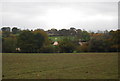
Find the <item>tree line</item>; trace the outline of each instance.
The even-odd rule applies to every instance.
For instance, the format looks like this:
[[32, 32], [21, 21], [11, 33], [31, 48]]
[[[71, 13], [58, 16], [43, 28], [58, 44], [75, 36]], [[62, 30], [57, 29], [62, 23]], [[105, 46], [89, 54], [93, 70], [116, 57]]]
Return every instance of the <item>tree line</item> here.
[[[120, 38], [120, 29], [116, 30], [106, 31], [108, 30], [101, 32], [99, 31], [95, 33], [96, 32], [89, 32], [85, 30], [77, 29], [73, 28], [73, 27], [69, 29], [60, 29], [62, 30], [53, 29], [45, 31], [43, 29], [29, 30], [23, 30], [16, 28], [18, 27], [13, 27], [12, 29], [9, 27], [3, 27], [1, 28], [2, 32], [1, 31], [2, 35], [0, 38], [2, 38], [2, 52], [5, 53], [40, 53], [72, 53], [89, 52], [119, 52], [120, 50], [120, 42], [119, 44]], [[65, 37], [60, 40], [57, 41], [58, 43], [58, 45], [54, 45], [52, 44], [56, 41], [53, 41], [48, 37], [59, 37], [57, 36], [61, 37]]]

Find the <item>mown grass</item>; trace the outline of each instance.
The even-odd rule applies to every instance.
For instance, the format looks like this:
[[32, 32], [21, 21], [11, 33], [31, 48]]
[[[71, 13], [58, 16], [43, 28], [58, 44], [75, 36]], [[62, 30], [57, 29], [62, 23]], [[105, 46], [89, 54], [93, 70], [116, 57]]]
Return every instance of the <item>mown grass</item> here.
[[27, 54], [23, 53], [12, 53], [14, 54], [8, 53], [4, 53], [3, 55], [2, 53], [3, 59], [3, 79], [116, 79], [118, 76], [118, 54], [116, 53], [85, 53], [69, 54], [65, 53], [61, 54], [43, 54], [33, 53]]
[[73, 36], [53, 36], [48, 38], [51, 39], [53, 41], [61, 41], [66, 38], [68, 38], [72, 40], [75, 40], [77, 38]]

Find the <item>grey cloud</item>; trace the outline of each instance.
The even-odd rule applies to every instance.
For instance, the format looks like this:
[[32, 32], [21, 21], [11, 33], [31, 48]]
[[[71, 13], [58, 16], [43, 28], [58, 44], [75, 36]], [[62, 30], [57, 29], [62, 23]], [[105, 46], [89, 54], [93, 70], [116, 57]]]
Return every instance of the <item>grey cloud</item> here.
[[[88, 3], [84, 2], [4, 2], [3, 5], [3, 26], [19, 26], [23, 29], [24, 28], [30, 28], [30, 29], [38, 27], [42, 27], [44, 29], [48, 29], [50, 28], [47, 23], [46, 21], [33, 22], [33, 23], [29, 21], [31, 20], [38, 16], [42, 17], [46, 15], [50, 9], [68, 8], [75, 9], [80, 12], [84, 12], [85, 15], [92, 16], [100, 14], [103, 15], [109, 15], [113, 17], [114, 17], [114, 23], [113, 21], [109, 21], [103, 22], [102, 21], [98, 22], [99, 20], [94, 22], [90, 22], [82, 23], [79, 21], [71, 23], [68, 25], [66, 26], [77, 26], [75, 27], [79, 28], [83, 27], [81, 28], [88, 30], [92, 30], [91, 26], [92, 28], [94, 25], [94, 29], [97, 30], [99, 29], [100, 25], [102, 28], [100, 28], [101, 30], [104, 29], [114, 29], [113, 27], [117, 28], [117, 16], [118, 12], [117, 8], [117, 3], [115, 2], [103, 2], [99, 3], [93, 2]], [[60, 12], [63, 13], [65, 12]]]

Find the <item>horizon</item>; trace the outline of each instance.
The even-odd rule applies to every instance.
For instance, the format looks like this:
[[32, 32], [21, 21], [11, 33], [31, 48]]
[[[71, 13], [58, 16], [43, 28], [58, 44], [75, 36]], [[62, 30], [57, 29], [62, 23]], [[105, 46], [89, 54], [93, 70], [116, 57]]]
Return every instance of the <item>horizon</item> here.
[[[63, 29], [70, 30], [70, 28], [75, 28], [76, 30], [80, 30], [79, 29], [83, 31], [86, 31], [90, 33], [90, 32], [99, 33], [97, 32], [102, 33], [103, 33], [107, 31], [110, 32], [111, 31], [115, 31], [120, 30], [119, 28], [117, 29], [111, 30], [113, 29], [109, 30], [97, 30], [95, 31], [82, 29], [73, 27], [68, 28], [67, 29], [65, 28]], [[12, 32], [12, 28], [16, 28], [22, 31], [27, 30], [31, 31], [40, 30], [38, 29], [45, 31], [51, 30], [56, 28], [53, 28], [46, 30], [39, 28], [33, 29], [29, 29], [25, 28], [27, 29], [22, 29], [18, 27], [8, 27], [10, 28], [10, 32]], [[61, 29], [55, 29], [58, 31], [63, 30]], [[3, 26], [0, 30], [1, 32], [3, 27], [4, 28]], [[5, 27], [6, 28], [9, 26]]]

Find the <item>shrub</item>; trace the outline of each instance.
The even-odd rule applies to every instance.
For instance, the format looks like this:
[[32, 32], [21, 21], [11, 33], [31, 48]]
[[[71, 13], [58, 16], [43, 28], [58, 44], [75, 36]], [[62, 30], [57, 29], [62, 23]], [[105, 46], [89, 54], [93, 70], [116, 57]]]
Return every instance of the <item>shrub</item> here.
[[84, 44], [81, 46], [77, 46], [76, 50], [78, 53], [81, 52], [88, 52], [88, 44]]
[[73, 53], [75, 51], [76, 45], [72, 42], [74, 41], [69, 40], [71, 39], [65, 38], [64, 40], [60, 42], [59, 46], [60, 50], [60, 52], [65, 53]]
[[51, 45], [47, 46], [43, 46], [40, 50], [41, 53], [54, 53], [55, 52], [55, 48]]

